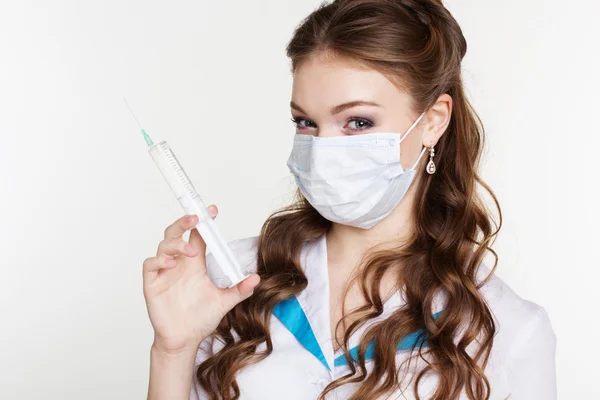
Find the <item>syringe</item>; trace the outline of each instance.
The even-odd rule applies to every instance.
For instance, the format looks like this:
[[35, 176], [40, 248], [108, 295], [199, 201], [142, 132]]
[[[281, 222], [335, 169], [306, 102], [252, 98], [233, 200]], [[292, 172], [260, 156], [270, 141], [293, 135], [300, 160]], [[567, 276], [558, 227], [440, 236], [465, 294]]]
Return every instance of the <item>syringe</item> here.
[[166, 141], [154, 144], [143, 128], [142, 128], [125, 98], [123, 99], [141, 130], [147, 144], [149, 153], [159, 169], [177, 199], [187, 214], [198, 215], [199, 221], [196, 228], [205, 242], [208, 248], [216, 260], [219, 268], [208, 268], [208, 275], [215, 285], [222, 288], [234, 286], [248, 276], [244, 274], [238, 262], [231, 251], [227, 243], [218, 230], [216, 224], [212, 219], [203, 201], [186, 174]]

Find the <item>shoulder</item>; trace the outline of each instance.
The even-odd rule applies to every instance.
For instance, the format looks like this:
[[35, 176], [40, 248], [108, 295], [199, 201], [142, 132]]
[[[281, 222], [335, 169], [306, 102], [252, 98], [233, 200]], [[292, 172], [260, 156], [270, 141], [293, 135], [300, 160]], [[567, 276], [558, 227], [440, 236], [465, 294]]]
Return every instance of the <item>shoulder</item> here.
[[[493, 314], [497, 331], [494, 337], [491, 358], [493, 365], [500, 370], [511, 393], [511, 398], [538, 400], [536, 399], [557, 399], [556, 370], [556, 351], [557, 339], [546, 309], [542, 306], [517, 294], [507, 283], [494, 274], [489, 279], [480, 289], [486, 300]], [[483, 264], [478, 275], [484, 279], [490, 273], [490, 268]]]
[[[556, 337], [546, 309], [542, 306], [517, 294], [506, 282], [493, 273], [480, 290], [493, 314], [496, 323], [497, 333], [494, 339], [494, 349], [506, 355], [507, 360], [522, 357], [535, 351], [553, 353], [556, 345]], [[491, 270], [486, 264], [482, 263], [477, 275], [478, 283], [483, 281], [490, 274]]]

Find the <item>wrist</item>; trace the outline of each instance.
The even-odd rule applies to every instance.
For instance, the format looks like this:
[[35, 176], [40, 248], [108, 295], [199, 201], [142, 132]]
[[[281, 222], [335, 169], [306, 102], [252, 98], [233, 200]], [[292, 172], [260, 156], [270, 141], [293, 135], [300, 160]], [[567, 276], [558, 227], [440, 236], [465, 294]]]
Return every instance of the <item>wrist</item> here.
[[151, 354], [161, 357], [168, 358], [188, 358], [191, 356], [195, 356], [198, 350], [199, 345], [189, 345], [173, 348], [167, 346], [159, 340], [155, 339], [151, 347]]
[[196, 357], [196, 350], [191, 347], [180, 348], [176, 350], [162, 346], [160, 342], [156, 342], [152, 344], [150, 354], [150, 375], [148, 393], [148, 400], [171, 399], [189, 399]]

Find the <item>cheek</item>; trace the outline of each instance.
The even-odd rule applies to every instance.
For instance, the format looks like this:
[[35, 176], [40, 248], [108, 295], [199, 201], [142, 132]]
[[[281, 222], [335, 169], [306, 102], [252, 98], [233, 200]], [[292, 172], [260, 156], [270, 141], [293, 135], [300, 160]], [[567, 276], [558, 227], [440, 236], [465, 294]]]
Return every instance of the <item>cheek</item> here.
[[[418, 132], [411, 132], [402, 142], [400, 145], [400, 158], [401, 164], [404, 169], [408, 169], [412, 167], [416, 161], [420, 154], [423, 149], [420, 136], [416, 134], [413, 138], [413, 134]], [[422, 156], [425, 157], [426, 153]]]

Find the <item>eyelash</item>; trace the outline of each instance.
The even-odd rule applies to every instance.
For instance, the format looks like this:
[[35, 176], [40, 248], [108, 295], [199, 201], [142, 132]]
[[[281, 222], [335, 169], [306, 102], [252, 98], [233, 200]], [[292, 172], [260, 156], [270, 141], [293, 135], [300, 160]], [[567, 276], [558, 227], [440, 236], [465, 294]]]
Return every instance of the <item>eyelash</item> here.
[[[367, 124], [361, 128], [355, 129], [348, 129], [351, 131], [360, 131], [368, 129], [374, 126], [373, 122], [365, 118], [356, 117], [352, 117], [348, 119], [347, 118], [346, 123], [348, 123], [353, 121], [358, 122], [362, 122]], [[308, 129], [308, 127], [299, 127], [298, 124], [302, 121], [306, 121], [314, 125], [316, 125], [314, 123], [306, 119], [298, 117], [292, 117], [291, 120], [293, 122], [297, 129], [301, 130]]]

